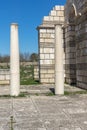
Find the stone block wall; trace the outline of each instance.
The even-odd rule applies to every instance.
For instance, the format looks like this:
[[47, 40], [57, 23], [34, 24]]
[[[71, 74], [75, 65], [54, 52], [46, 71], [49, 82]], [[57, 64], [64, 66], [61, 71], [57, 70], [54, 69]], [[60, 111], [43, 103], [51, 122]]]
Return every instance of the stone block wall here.
[[65, 7], [65, 19], [67, 26], [66, 24], [65, 31], [66, 29], [65, 38], [65, 46], [66, 68], [66, 81], [69, 83], [75, 83], [76, 81], [76, 84], [78, 87], [87, 89], [87, 0], [72, 0], [74, 1], [67, 0], [67, 3]]
[[[55, 6], [52, 11], [48, 14], [50, 15], [43, 18], [43, 22], [38, 28], [39, 47], [39, 56], [40, 60], [39, 64], [40, 72], [39, 71], [40, 79], [41, 83], [54, 83], [54, 77], [55, 77], [54, 73], [55, 67], [54, 69], [55, 59], [55, 24], [60, 24], [61, 22], [63, 26], [64, 24], [64, 31], [65, 33], [63, 39], [64, 37], [64, 42], [65, 60], [65, 81], [70, 84], [76, 84], [78, 87], [87, 89], [87, 0], [67, 0], [65, 7], [61, 6]], [[64, 16], [65, 13], [65, 18]]]
[[66, 77], [65, 78], [65, 82], [71, 84], [75, 84], [76, 82], [76, 50], [75, 35], [75, 25], [69, 25], [71, 26], [67, 26], [65, 29], [65, 44], [66, 42], [65, 47], [65, 71]]
[[60, 23], [64, 23], [64, 19], [65, 21], [64, 16], [64, 6], [55, 6], [51, 11], [49, 14], [49, 16], [44, 16], [42, 26], [43, 24], [50, 25], [50, 24], [53, 25]]
[[9, 84], [10, 84], [10, 71], [6, 69], [7, 70], [3, 69], [5, 70], [1, 69], [0, 70], [0, 85], [4, 84], [2, 85]]
[[38, 80], [39, 82], [39, 68], [38, 64], [36, 65], [34, 65], [34, 80]]
[[60, 23], [64, 24], [64, 6], [55, 6], [51, 12], [50, 11], [49, 16], [44, 16], [43, 21], [43, 23], [37, 28], [38, 30], [38, 34], [39, 50], [39, 69], [40, 73], [39, 71], [40, 81], [42, 83], [50, 83], [50, 84], [54, 83], [55, 71], [55, 24], [59, 24]]
[[54, 28], [49, 28], [45, 27], [47, 28], [43, 27], [45, 28], [40, 29], [39, 35], [40, 39], [40, 43], [39, 47], [40, 46], [39, 54], [40, 62], [39, 60], [40, 64], [40, 82], [43, 83], [54, 83], [54, 34], [55, 36], [54, 32]]
[[76, 53], [76, 57], [77, 59], [76, 58], [77, 73], [76, 71], [77, 77], [77, 86], [79, 86], [79, 87], [87, 89], [87, 1], [85, 0], [79, 2], [81, 3], [78, 5], [79, 10], [81, 14], [81, 16], [77, 18], [76, 25], [76, 43], [77, 41], [76, 50], [77, 50]]

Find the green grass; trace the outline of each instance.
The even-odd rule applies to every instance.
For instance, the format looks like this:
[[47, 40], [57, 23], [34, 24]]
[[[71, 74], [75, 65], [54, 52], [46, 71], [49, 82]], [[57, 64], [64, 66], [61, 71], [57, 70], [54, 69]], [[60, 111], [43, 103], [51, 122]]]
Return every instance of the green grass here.
[[64, 95], [70, 95], [83, 94], [87, 94], [87, 90], [83, 91], [81, 91], [71, 92], [66, 91], [65, 90]]
[[[35, 84], [36, 85], [40, 84], [39, 81], [34, 80], [34, 66], [32, 65], [28, 65], [22, 64], [24, 65], [20, 65], [20, 84], [23, 85], [31, 85]], [[4, 65], [6, 66], [0, 65], [0, 69], [9, 69], [9, 65]]]
[[52, 96], [56, 95], [52, 92], [50, 92], [45, 95], [47, 96]]
[[17, 98], [29, 96], [30, 95], [26, 92], [22, 92], [17, 96], [5, 95], [0, 95], [0, 98]]
[[[26, 96], [30, 97], [30, 94], [26, 91], [27, 92], [22, 92], [18, 95], [20, 96], [16, 96], [4, 95], [0, 95], [0, 98], [17, 98], [28, 97]], [[69, 96], [71, 96], [79, 94], [79, 95], [82, 94], [87, 94], [87, 90], [83, 91], [81, 91], [71, 92], [66, 91], [65, 90], [64, 95]], [[51, 92], [43, 94], [37, 93], [33, 94], [36, 96], [44, 95], [47, 96], [55, 96], [55, 93]]]
[[39, 94], [37, 93], [34, 95], [39, 96]]
[[4, 98], [2, 97], [6, 98], [10, 98], [12, 96], [8, 95], [0, 95], [0, 98]]
[[24, 80], [25, 79], [21, 80], [21, 83], [19, 84], [24, 85], [34, 85], [32, 84], [36, 85], [40, 84], [39, 81], [35, 81], [34, 79], [26, 79]]
[[21, 78], [20, 82], [21, 80], [20, 84], [23, 85], [31, 85], [35, 84], [35, 85], [39, 84], [39, 81], [35, 81], [34, 78], [34, 66], [33, 65], [27, 66], [23, 66], [23, 64], [20, 68], [20, 80]]
[[22, 93], [24, 92], [20, 93], [18, 97], [26, 97], [27, 93]]
[[[67, 95], [72, 95], [83, 94], [87, 94], [87, 90], [83, 90], [85, 91], [80, 91], [72, 92], [64, 91], [64, 95], [69, 96]], [[45, 95], [47, 96], [54, 96], [55, 94], [56, 93], [50, 92]]]

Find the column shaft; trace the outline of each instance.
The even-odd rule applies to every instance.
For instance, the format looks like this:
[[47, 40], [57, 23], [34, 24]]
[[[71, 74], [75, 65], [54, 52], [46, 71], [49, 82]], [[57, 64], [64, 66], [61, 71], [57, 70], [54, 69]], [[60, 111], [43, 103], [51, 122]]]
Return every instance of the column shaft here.
[[20, 76], [19, 61], [19, 48], [18, 33], [18, 25], [16, 24], [11, 24], [11, 34], [10, 49], [10, 77], [11, 75], [10, 80], [10, 95], [13, 96], [18, 96], [20, 92]]
[[55, 94], [64, 94], [64, 75], [63, 60], [63, 45], [62, 40], [63, 36], [62, 38], [63, 32], [62, 34], [62, 29], [61, 25], [56, 25], [55, 28]]

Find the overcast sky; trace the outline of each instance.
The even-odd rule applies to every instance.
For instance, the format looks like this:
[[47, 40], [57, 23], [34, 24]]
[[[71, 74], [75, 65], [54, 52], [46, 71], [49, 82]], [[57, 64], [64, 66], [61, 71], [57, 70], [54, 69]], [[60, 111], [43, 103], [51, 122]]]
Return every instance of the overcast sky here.
[[42, 23], [42, 21], [43, 17], [48, 15], [51, 9], [56, 5], [64, 5], [66, 1], [67, 0], [0, 0], [0, 53], [1, 55], [5, 54], [9, 54], [10, 46], [10, 24], [15, 22], [19, 24], [19, 34], [20, 48], [20, 52], [27, 52], [31, 53], [36, 52], [37, 54], [38, 50], [38, 40], [36, 27]]

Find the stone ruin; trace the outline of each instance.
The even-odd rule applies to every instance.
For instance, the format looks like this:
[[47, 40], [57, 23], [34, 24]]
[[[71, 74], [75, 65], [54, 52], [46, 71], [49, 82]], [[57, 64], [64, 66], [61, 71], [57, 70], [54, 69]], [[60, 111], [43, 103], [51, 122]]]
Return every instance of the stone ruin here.
[[40, 82], [43, 83], [52, 83], [56, 82], [54, 80], [55, 75], [54, 77], [55, 73], [55, 24], [61, 24], [61, 22], [63, 26], [64, 24], [64, 6], [55, 6], [51, 11], [49, 15], [50, 16], [44, 16], [43, 21], [43, 23], [39, 26], [38, 26], [37, 30], [38, 28], [39, 41], [38, 39], [39, 43], [39, 48], [40, 66], [39, 65], [40, 69]]
[[[87, 1], [85, 0], [67, 0], [66, 5], [64, 6], [55, 6], [48, 16], [45, 16], [41, 25], [37, 27], [38, 32], [39, 52], [39, 78], [41, 83], [48, 83], [52, 84], [55, 83], [55, 94], [64, 94], [64, 79], [65, 77], [65, 82], [69, 84], [74, 84], [78, 87], [82, 88], [87, 89]], [[14, 23], [11, 26], [11, 44], [10, 71], [10, 79], [11, 77], [10, 84], [11, 85], [10, 94], [12, 96], [18, 96], [20, 92], [20, 83], [19, 64], [19, 60], [18, 31], [18, 25]]]
[[64, 6], [55, 6], [48, 16], [44, 16], [43, 21], [41, 25], [37, 27], [38, 31], [39, 52], [39, 59], [40, 57], [39, 66], [39, 74], [40, 82], [43, 83], [51, 83], [51, 84], [55, 82], [55, 40], [55, 26], [58, 25], [62, 25], [61, 27], [63, 32], [62, 35], [62, 39], [64, 54], [64, 68], [65, 72], [64, 76], [65, 78], [65, 82], [69, 84], [74, 84], [79, 87], [82, 88], [87, 89], [87, 0], [67, 0], [66, 5]]

